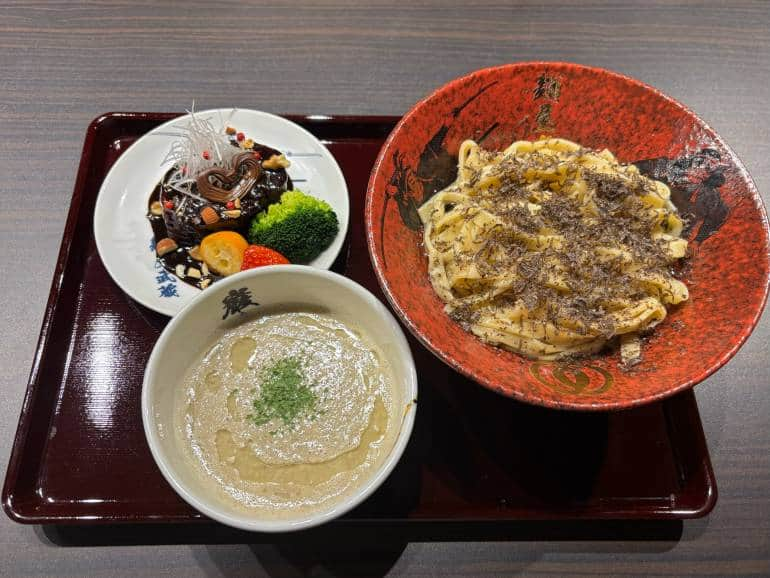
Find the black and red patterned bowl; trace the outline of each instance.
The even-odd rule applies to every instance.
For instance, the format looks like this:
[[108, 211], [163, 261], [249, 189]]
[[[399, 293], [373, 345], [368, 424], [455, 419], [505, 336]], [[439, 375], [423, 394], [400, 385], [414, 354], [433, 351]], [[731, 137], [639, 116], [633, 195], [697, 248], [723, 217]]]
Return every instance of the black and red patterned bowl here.
[[[748, 337], [763, 310], [768, 291], [769, 249], [767, 216], [756, 187], [737, 156], [714, 131], [686, 107], [641, 82], [605, 70], [566, 63], [520, 63], [481, 70], [447, 84], [417, 104], [400, 121], [381, 150], [370, 179], [365, 214], [370, 255], [380, 283], [393, 308], [415, 336], [446, 363], [486, 387], [519, 400], [551, 407], [581, 410], [605, 410], [626, 408], [664, 398], [700, 382], [729, 360]], [[417, 207], [455, 178], [458, 147], [468, 137], [491, 149], [502, 149], [514, 140], [557, 135], [596, 149], [609, 148], [623, 162], [633, 162], [647, 175], [668, 183], [680, 212], [691, 216], [687, 234], [692, 253], [686, 264], [684, 279], [690, 290], [690, 301], [673, 310], [644, 346], [642, 363], [630, 370], [621, 370], [617, 353], [608, 353], [571, 364], [539, 362], [487, 345], [455, 324], [446, 314], [429, 281]]]

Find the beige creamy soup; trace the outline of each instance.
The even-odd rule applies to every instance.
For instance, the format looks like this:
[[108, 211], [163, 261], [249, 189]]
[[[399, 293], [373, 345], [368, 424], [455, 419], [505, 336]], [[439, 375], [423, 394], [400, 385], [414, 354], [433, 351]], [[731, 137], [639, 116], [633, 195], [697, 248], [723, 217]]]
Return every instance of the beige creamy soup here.
[[328, 508], [362, 485], [388, 454], [398, 433], [396, 405], [390, 369], [382, 355], [355, 329], [326, 314], [296, 311], [268, 314], [225, 333], [186, 375], [176, 404], [175, 431], [201, 475], [210, 480], [212, 490], [246, 509], [271, 518], [295, 517], [302, 511], [309, 513]]

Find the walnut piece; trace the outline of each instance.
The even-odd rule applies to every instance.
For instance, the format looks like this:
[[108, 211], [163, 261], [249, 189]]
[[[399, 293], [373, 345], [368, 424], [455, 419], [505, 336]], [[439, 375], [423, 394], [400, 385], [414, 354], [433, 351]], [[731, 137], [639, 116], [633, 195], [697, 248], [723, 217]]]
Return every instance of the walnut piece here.
[[274, 154], [268, 159], [262, 162], [262, 167], [266, 169], [275, 169], [288, 168], [291, 164], [284, 154], [276, 155]]

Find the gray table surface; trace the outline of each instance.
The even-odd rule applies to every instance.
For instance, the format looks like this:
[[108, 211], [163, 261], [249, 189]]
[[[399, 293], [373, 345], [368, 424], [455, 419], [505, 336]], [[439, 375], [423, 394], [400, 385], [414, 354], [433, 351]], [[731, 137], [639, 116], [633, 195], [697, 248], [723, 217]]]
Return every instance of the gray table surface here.
[[[238, 106], [278, 112], [345, 114], [401, 114], [432, 89], [457, 76], [488, 65], [525, 60], [565, 60], [609, 68], [650, 83], [692, 108], [721, 134], [744, 161], [766, 201], [770, 192], [770, 5], [759, 2], [581, 2], [574, 0], [505, 3], [373, 2], [344, 1], [247, 3], [120, 1], [48, 2], [22, 1], [0, 2], [0, 243], [2, 258], [0, 325], [6, 329], [0, 352], [2, 395], [0, 406], [0, 467], [5, 468], [40, 327], [86, 127], [93, 117], [108, 110], [179, 111], [195, 99], [199, 108]], [[108, 546], [64, 546], [39, 528], [17, 525], [0, 515], [0, 575], [361, 575], [390, 573], [394, 575], [631, 574], [681, 575], [770, 574], [770, 368], [767, 361], [770, 326], [767, 315], [734, 360], [696, 389], [720, 491], [718, 506], [708, 518], [684, 523], [680, 535], [665, 539], [633, 539], [633, 527], [614, 536], [600, 528], [575, 530], [550, 541], [540, 527], [518, 529], [513, 540], [461, 542], [443, 540], [401, 544], [305, 544], [129, 545], [145, 541], [128, 533]]]

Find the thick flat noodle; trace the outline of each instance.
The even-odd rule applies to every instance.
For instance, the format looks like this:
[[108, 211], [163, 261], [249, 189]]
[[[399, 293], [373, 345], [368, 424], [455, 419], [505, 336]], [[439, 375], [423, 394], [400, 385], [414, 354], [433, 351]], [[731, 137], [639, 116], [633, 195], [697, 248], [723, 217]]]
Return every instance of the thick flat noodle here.
[[446, 303], [446, 312], [483, 340], [533, 358], [552, 359], [595, 353], [617, 336], [624, 335], [625, 352], [637, 352], [639, 340], [634, 336], [650, 330], [667, 316], [666, 307], [688, 300], [687, 286], [670, 274], [670, 266], [687, 254], [687, 241], [681, 238], [683, 223], [670, 199], [670, 190], [665, 184], [642, 176], [634, 165], [621, 165], [609, 150], [593, 151], [565, 139], [554, 138], [535, 141], [516, 141], [500, 153], [486, 151], [470, 140], [463, 142], [458, 153], [458, 179], [419, 208], [431, 282], [438, 296]]

